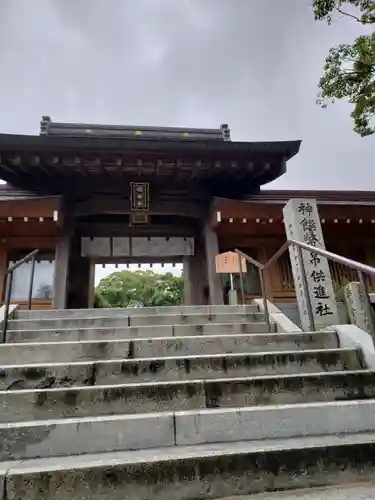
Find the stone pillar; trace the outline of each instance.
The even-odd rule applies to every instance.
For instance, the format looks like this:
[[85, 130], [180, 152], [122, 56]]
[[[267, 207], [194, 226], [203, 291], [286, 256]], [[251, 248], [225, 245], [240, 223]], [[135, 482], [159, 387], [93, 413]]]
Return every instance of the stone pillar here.
[[355, 325], [361, 329], [369, 333], [371, 332], [371, 322], [366, 309], [365, 298], [363, 291], [359, 282], [350, 282], [345, 286], [344, 291], [345, 301], [347, 308], [349, 317], [351, 323]]
[[[315, 328], [320, 329], [330, 325], [338, 324], [338, 312], [328, 260], [314, 252], [302, 251], [302, 261], [305, 271], [307, 290], [304, 290], [301, 269], [301, 264], [296, 247], [290, 246], [289, 251], [293, 274], [297, 299], [303, 330], [309, 330], [308, 302], [310, 301]], [[325, 248], [316, 200], [290, 199], [283, 210], [287, 238], [302, 242], [318, 248]]]
[[219, 248], [217, 235], [211, 226], [207, 223], [204, 228], [204, 236], [206, 256], [207, 271], [210, 301], [211, 305], [224, 305], [223, 294], [220, 275], [216, 273], [215, 257], [219, 254]]
[[70, 254], [71, 238], [71, 228], [66, 225], [62, 228], [60, 236], [57, 239], [55, 250], [55, 261], [54, 278], [53, 307], [55, 309], [63, 309], [67, 308], [68, 286], [68, 274]]

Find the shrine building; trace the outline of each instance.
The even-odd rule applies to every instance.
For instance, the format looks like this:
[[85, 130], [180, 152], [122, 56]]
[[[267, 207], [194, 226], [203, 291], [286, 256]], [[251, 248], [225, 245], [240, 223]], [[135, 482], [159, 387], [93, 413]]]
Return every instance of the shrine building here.
[[[34, 249], [38, 249], [32, 299], [32, 308], [87, 308], [93, 305], [94, 271], [96, 264], [182, 263], [185, 282], [185, 305], [223, 304], [227, 276], [216, 274], [215, 259], [217, 254], [237, 248], [264, 264], [286, 240], [282, 209], [291, 198], [316, 199], [327, 250], [375, 266], [375, 192], [265, 190], [260, 188], [286, 173], [287, 162], [299, 153], [300, 141], [272, 142], [236, 142], [231, 140], [229, 127], [224, 125], [217, 129], [198, 129], [120, 126], [56, 123], [43, 116], [39, 136], [0, 134], [0, 178], [7, 182], [0, 186], [0, 292], [4, 299], [4, 284], [7, 267]], [[267, 297], [277, 304], [296, 301], [289, 254], [285, 253], [266, 274]], [[31, 263], [26, 263], [15, 271], [11, 301], [26, 304]], [[248, 264], [244, 280], [247, 301], [260, 296], [260, 285], [257, 270]], [[338, 286], [356, 278], [354, 272], [331, 262], [332, 279]]]

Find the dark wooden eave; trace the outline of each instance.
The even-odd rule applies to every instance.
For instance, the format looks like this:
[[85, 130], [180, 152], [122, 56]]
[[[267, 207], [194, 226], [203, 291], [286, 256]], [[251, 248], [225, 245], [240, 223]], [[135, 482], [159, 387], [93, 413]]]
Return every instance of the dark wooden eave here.
[[[0, 218], [22, 218], [30, 218], [41, 217], [52, 218], [55, 211], [61, 212], [62, 202], [61, 196], [42, 196], [36, 193], [18, 189], [8, 184], [0, 185]], [[61, 214], [59, 214], [59, 222], [61, 219]]]
[[270, 219], [282, 221], [283, 216], [282, 209], [289, 200], [294, 198], [309, 199], [316, 199], [318, 203], [319, 209], [321, 216], [327, 218], [329, 217], [343, 220], [349, 218], [375, 220], [375, 191], [326, 191], [286, 190], [278, 191], [265, 190], [250, 196], [245, 200], [238, 200], [223, 198], [214, 198], [211, 203], [211, 220], [214, 227], [219, 223], [217, 213], [220, 212], [220, 216], [222, 220], [235, 219]]
[[28, 136], [0, 134], [0, 177], [17, 187], [47, 193], [59, 194], [73, 188], [75, 182], [91, 183], [115, 180], [123, 186], [126, 181], [143, 180], [165, 184], [172, 183], [206, 183], [208, 187], [213, 182], [221, 183], [225, 192], [226, 184], [234, 189], [249, 186], [248, 192], [253, 191], [254, 187], [262, 185], [275, 179], [285, 172], [287, 161], [299, 152], [300, 141], [280, 142], [225, 142], [215, 141], [124, 139], [109, 138], [38, 136]]

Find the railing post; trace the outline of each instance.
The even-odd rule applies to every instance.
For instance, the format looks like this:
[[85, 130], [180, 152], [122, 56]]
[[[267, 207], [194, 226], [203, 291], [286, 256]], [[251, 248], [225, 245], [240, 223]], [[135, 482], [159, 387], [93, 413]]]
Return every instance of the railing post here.
[[303, 294], [306, 301], [306, 306], [308, 315], [310, 331], [315, 331], [315, 323], [310, 296], [309, 294], [307, 281], [305, 267], [301, 247], [295, 244], [296, 248], [297, 254], [301, 272], [301, 277], [303, 290]]
[[268, 304], [264, 280], [263, 272], [263, 268], [259, 267], [258, 269], [261, 288], [261, 290], [263, 301], [264, 312], [267, 325], [268, 332], [271, 333], [271, 323], [269, 315]]
[[361, 288], [364, 295], [365, 303], [365, 310], [367, 315], [369, 319], [371, 332], [370, 333], [374, 340], [375, 334], [375, 323], [374, 314], [369, 296], [369, 292], [367, 284], [364, 275], [362, 271], [358, 270], [357, 272]]
[[12, 271], [7, 274], [6, 285], [4, 308], [4, 316], [3, 320], [2, 329], [1, 343], [5, 343], [6, 341], [6, 335], [8, 320], [10, 304], [12, 287], [13, 277], [13, 273]]
[[34, 280], [35, 268], [35, 255], [33, 255], [32, 260], [31, 270], [30, 281], [28, 296], [28, 309], [31, 310], [32, 297]]
[[[237, 254], [239, 262], [239, 267], [240, 281], [241, 293], [242, 305], [246, 306], [245, 302], [244, 283], [243, 275], [242, 262], [242, 258], [240, 254]], [[247, 267], [247, 264], [246, 265]]]

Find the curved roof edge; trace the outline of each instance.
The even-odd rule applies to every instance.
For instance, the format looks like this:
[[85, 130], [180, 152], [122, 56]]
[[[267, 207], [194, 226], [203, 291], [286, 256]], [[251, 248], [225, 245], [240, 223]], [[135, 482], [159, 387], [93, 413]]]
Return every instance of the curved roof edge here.
[[95, 150], [103, 149], [108, 150], [125, 150], [138, 149], [161, 151], [168, 149], [173, 151], [177, 150], [181, 152], [195, 150], [200, 151], [204, 150], [222, 152], [226, 151], [231, 152], [246, 152], [282, 154], [287, 160], [298, 154], [302, 140], [290, 141], [273, 141], [251, 142], [221, 141], [178, 139], [174, 140], [162, 139], [143, 139], [141, 142], [135, 138], [74, 137], [56, 136], [19, 135], [11, 134], [0, 134], [0, 150], [21, 150], [27, 148], [38, 148], [48, 151], [57, 148], [68, 149], [70, 150], [78, 148], [82, 149]]

